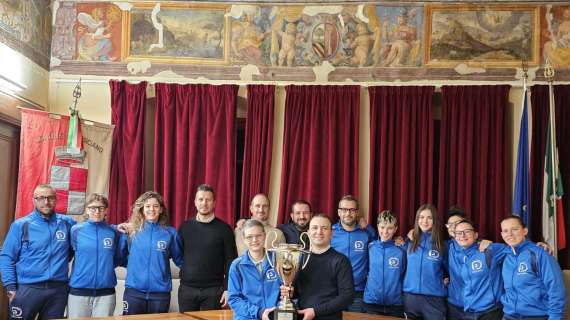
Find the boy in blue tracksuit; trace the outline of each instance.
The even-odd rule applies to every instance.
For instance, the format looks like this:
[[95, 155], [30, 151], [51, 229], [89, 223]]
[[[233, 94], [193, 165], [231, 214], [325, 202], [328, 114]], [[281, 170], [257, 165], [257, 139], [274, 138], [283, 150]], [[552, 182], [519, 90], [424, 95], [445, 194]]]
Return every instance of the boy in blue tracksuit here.
[[446, 228], [450, 239], [445, 241], [448, 256], [449, 274], [450, 281], [447, 286], [448, 292], [447, 302], [448, 306], [447, 320], [463, 319], [461, 313], [455, 315], [453, 310], [457, 310], [461, 311], [463, 307], [463, 300], [462, 289], [464, 288], [464, 284], [460, 274], [464, 256], [462, 253], [463, 249], [454, 239], [454, 231], [457, 224], [466, 218], [465, 211], [461, 208], [457, 207], [453, 207], [448, 210]]
[[112, 315], [115, 308], [115, 287], [117, 283], [115, 268], [120, 265], [125, 254], [126, 244], [125, 237], [121, 237], [119, 232], [106, 223], [105, 219], [108, 207], [108, 200], [103, 194], [91, 194], [86, 200], [86, 206], [85, 210], [89, 217], [86, 222], [73, 226], [71, 230], [71, 245], [74, 251], [74, 262], [69, 284], [70, 288], [68, 303], [68, 318], [107, 317]]
[[393, 237], [397, 229], [397, 220], [390, 210], [386, 210], [381, 212], [378, 218], [378, 231], [380, 239], [372, 242], [368, 245], [369, 257], [369, 271], [363, 298], [367, 313], [387, 315], [397, 317], [404, 317], [402, 295], [402, 282], [406, 267], [406, 253], [404, 249], [395, 245]]
[[268, 261], [265, 255], [265, 233], [263, 224], [256, 220], [251, 219], [246, 221], [242, 229], [243, 234], [246, 246], [248, 250], [241, 256], [235, 259], [230, 266], [228, 280], [228, 302], [233, 312], [233, 319], [240, 320], [268, 319], [270, 312], [274, 310], [280, 294], [280, 288], [281, 282], [277, 274]]
[[447, 271], [447, 259], [445, 246], [436, 208], [430, 204], [424, 204], [417, 209], [414, 227], [413, 240], [409, 243], [407, 251], [407, 269], [404, 277], [403, 288], [404, 311], [409, 319], [444, 319], [446, 315], [446, 300], [447, 292], [444, 282], [444, 276]]
[[486, 248], [483, 253], [480, 250], [480, 245], [477, 241], [478, 235], [475, 228], [471, 222], [467, 220], [463, 220], [458, 223], [455, 228], [454, 235], [455, 240], [462, 250], [458, 255], [463, 262], [460, 266], [450, 265], [450, 274], [452, 268], [459, 268], [458, 272], [463, 286], [461, 293], [462, 304], [462, 308], [454, 311], [455, 319], [494, 320], [500, 320], [502, 316], [502, 307], [500, 303], [503, 287], [501, 276], [502, 263], [507, 252], [505, 244], [492, 244]]
[[348, 308], [348, 311], [357, 312], [365, 312], [363, 300], [363, 292], [365, 288], [368, 271], [368, 244], [377, 238], [374, 230], [369, 224], [366, 229], [361, 229], [358, 223], [359, 216], [357, 199], [350, 195], [342, 197], [339, 203], [338, 213], [340, 221], [332, 226], [333, 233], [331, 243], [331, 247], [348, 258], [351, 264], [353, 272], [355, 296], [354, 301]]
[[151, 313], [163, 313], [168, 311], [170, 303], [170, 294], [172, 287], [169, 258], [173, 260], [177, 266], [181, 266], [183, 258], [181, 248], [181, 241], [175, 229], [166, 225], [168, 218], [162, 197], [159, 193], [149, 191], [140, 196], [135, 202], [130, 222], [133, 230], [129, 236], [128, 251], [127, 275], [123, 300], [123, 315]]
[[33, 319], [37, 316], [42, 319], [49, 318], [62, 318], [67, 302], [68, 278], [68, 265], [71, 255], [69, 237], [70, 229], [76, 222], [70, 217], [55, 213], [56, 195], [55, 189], [48, 184], [35, 187], [33, 199], [35, 207], [34, 211], [12, 223], [3, 245], [0, 255], [0, 270], [3, 286], [6, 288], [10, 304], [10, 314], [12, 318], [27, 319]]
[[519, 216], [511, 216], [501, 221], [501, 234], [505, 242], [511, 249], [503, 262], [502, 275], [505, 291], [501, 299], [503, 305], [504, 319], [510, 320], [515, 319], [524, 319], [528, 318], [537, 319], [560, 320], [563, 316], [566, 304], [566, 292], [560, 267], [555, 259], [534, 243], [525, 239], [528, 231]]

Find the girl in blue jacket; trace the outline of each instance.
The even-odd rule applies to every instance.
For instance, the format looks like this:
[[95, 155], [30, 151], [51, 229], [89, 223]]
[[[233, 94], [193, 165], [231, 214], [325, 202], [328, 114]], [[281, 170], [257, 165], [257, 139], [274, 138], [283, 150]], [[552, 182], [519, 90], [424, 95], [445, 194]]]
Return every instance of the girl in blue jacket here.
[[406, 250], [396, 245], [393, 237], [397, 230], [398, 226], [397, 219], [390, 210], [383, 210], [378, 217], [377, 224], [378, 232], [380, 239], [371, 242], [368, 247], [369, 255], [369, 270], [364, 295], [364, 300], [367, 313], [386, 315], [402, 318], [404, 317], [402, 297], [402, 284], [403, 278], [406, 268]]
[[501, 234], [505, 242], [511, 249], [503, 262], [502, 275], [505, 291], [501, 299], [503, 305], [504, 319], [510, 320], [515, 319], [525, 319], [530, 318], [535, 319], [562, 320], [567, 300], [561, 269], [556, 260], [545, 251], [534, 243], [526, 239], [528, 231], [520, 217], [516, 216], [509, 216], [501, 222]]
[[264, 246], [266, 237], [263, 224], [256, 220], [251, 219], [246, 221], [242, 229], [243, 234], [247, 250], [243, 255], [235, 259], [232, 263], [229, 270], [228, 289], [228, 302], [233, 312], [233, 319], [238, 320], [252, 320], [259, 319], [268, 320], [270, 312], [274, 310], [280, 294], [280, 288], [281, 282], [276, 272], [270, 265], [266, 257], [266, 252]]
[[447, 258], [442, 231], [436, 208], [430, 204], [424, 204], [417, 209], [413, 233], [413, 239], [409, 244], [407, 252], [407, 269], [404, 278], [403, 292], [404, 310], [409, 319], [446, 319], [446, 300], [447, 292], [444, 282], [444, 276], [447, 272]]
[[123, 315], [169, 312], [170, 296], [172, 283], [169, 260], [171, 257], [177, 266], [181, 266], [183, 258], [181, 248], [181, 242], [176, 230], [168, 225], [168, 216], [162, 196], [155, 192], [148, 191], [141, 195], [134, 203], [130, 220], [131, 230], [128, 241], [128, 256], [127, 273], [123, 303]]
[[88, 217], [88, 221], [71, 227], [71, 245], [74, 251], [73, 267], [69, 283], [68, 318], [103, 317], [112, 316], [116, 305], [115, 288], [117, 281], [114, 268], [119, 265], [125, 249], [125, 242], [118, 232], [105, 222], [109, 202], [107, 198], [100, 194], [92, 194], [87, 197], [85, 210]]

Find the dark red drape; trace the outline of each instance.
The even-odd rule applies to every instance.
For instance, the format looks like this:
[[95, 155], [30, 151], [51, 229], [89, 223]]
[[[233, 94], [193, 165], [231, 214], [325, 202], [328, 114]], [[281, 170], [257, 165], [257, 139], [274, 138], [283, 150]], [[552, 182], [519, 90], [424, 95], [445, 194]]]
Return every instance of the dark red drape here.
[[163, 195], [170, 213], [172, 226], [178, 227], [182, 222], [195, 214], [194, 198], [197, 186], [203, 183], [211, 184], [216, 193], [216, 216], [233, 226], [235, 210], [235, 117], [238, 87], [237, 85], [171, 84], [157, 83], [155, 87], [156, 95], [156, 106], [154, 156], [154, 189]]
[[112, 80], [109, 82], [111, 93], [112, 123], [116, 126], [113, 135], [112, 146], [111, 169], [109, 185], [109, 222], [114, 223], [120, 223], [126, 221], [130, 216], [130, 209], [132, 204], [143, 191], [144, 187], [144, 127], [146, 96], [146, 82], [131, 84], [125, 81], [116, 81]]
[[240, 216], [247, 219], [250, 215], [249, 208], [249, 204], [253, 196], [258, 193], [268, 194], [269, 188], [273, 140], [274, 104], [275, 86], [271, 85], [247, 85], [247, 112], [245, 136], [241, 194], [241, 203]]
[[468, 215], [478, 227], [480, 236], [492, 240], [500, 240], [500, 220], [511, 213], [510, 188], [511, 165], [507, 114], [509, 103], [508, 99], [510, 86], [504, 85], [496, 86], [443, 86], [442, 91], [442, 106], [439, 163], [438, 206], [441, 216], [451, 205], [458, 205], [466, 209]]
[[433, 102], [434, 87], [391, 86], [369, 87], [370, 107], [370, 167], [369, 196], [370, 202], [369, 221], [374, 221], [380, 211], [388, 209], [393, 210], [398, 217], [401, 233], [407, 232], [414, 224], [415, 211], [421, 204], [433, 201], [434, 137]]
[[286, 87], [285, 115], [281, 180], [280, 201], [278, 217], [278, 223], [285, 223], [288, 219], [291, 203], [301, 198], [310, 201], [315, 212], [322, 212], [336, 219], [337, 213], [337, 204], [341, 196], [348, 193], [358, 196], [358, 154], [360, 90], [358, 86], [291, 86]]
[[[531, 190], [531, 223], [530, 227], [531, 239], [535, 241], [542, 241], [542, 214], [543, 192], [544, 163], [549, 113], [549, 90], [547, 85], [536, 85], [531, 87], [532, 128], [531, 139], [530, 168]], [[570, 224], [569, 220], [570, 214], [570, 179], [570, 124], [570, 104], [570, 85], [555, 85], [554, 89], [557, 145], [559, 160], [559, 168], [565, 191], [563, 198], [566, 233], [567, 237], [570, 233]], [[564, 270], [570, 268], [570, 252], [568, 248], [559, 252], [559, 262]]]

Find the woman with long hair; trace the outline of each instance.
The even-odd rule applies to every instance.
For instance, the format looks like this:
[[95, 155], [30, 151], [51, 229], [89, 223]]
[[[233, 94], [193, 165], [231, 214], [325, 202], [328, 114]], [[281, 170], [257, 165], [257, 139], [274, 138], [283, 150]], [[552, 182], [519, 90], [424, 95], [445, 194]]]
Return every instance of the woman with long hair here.
[[74, 260], [69, 284], [70, 288], [68, 299], [68, 318], [105, 317], [112, 316], [116, 304], [115, 289], [117, 282], [115, 267], [122, 263], [126, 242], [115, 229], [107, 224], [106, 217], [109, 203], [107, 197], [101, 194], [94, 193], [89, 195], [86, 200], [85, 211], [88, 217], [88, 221], [71, 227], [71, 245], [74, 251]]
[[424, 204], [417, 209], [413, 232], [413, 237], [407, 251], [407, 268], [404, 278], [403, 289], [404, 311], [409, 319], [446, 319], [446, 300], [447, 290], [443, 280], [447, 267], [447, 257], [441, 224], [438, 217], [437, 210], [432, 204]]
[[181, 266], [182, 260], [181, 242], [176, 230], [168, 225], [168, 215], [162, 196], [155, 192], [147, 191], [135, 201], [130, 219], [130, 232], [128, 238], [128, 256], [127, 273], [123, 303], [123, 314], [125, 315], [168, 312], [170, 301], [170, 295], [172, 287], [172, 281], [169, 261], [171, 257], [177, 266]]

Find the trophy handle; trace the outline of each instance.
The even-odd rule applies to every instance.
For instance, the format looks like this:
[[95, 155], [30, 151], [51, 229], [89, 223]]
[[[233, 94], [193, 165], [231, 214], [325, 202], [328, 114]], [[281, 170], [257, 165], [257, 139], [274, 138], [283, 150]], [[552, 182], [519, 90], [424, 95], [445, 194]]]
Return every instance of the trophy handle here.
[[[273, 235], [273, 238], [271, 242], [271, 246], [269, 247], [273, 248], [277, 248], [276, 247], [275, 243], [278, 238], [277, 233], [275, 230], [271, 230], [268, 234], [268, 239], [271, 238], [270, 235]], [[267, 247], [266, 250], [268, 249]]]
[[305, 269], [306, 265], [307, 265], [311, 255], [310, 253], [312, 244], [311, 244], [309, 236], [307, 232], [302, 232], [299, 237], [300, 240], [303, 246], [303, 250], [306, 246], [306, 243], [303, 238], [304, 238], [303, 235], [306, 235], [306, 239], [308, 239], [309, 243], [309, 252], [307, 256], [307, 258], [304, 262], [301, 269]]
[[272, 269], [275, 269], [274, 264], [273, 265], [272, 260], [270, 256], [269, 255], [269, 250], [267, 249], [265, 249], [265, 253], [267, 260], [269, 264]]

